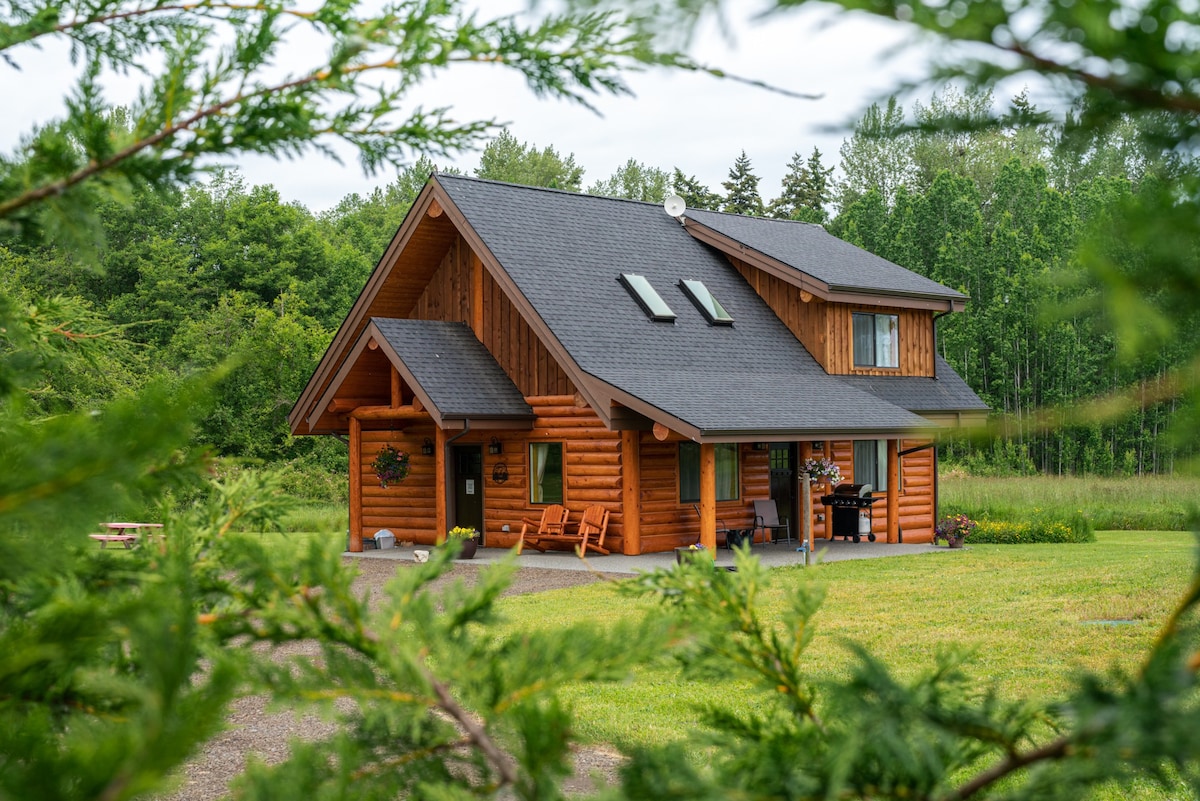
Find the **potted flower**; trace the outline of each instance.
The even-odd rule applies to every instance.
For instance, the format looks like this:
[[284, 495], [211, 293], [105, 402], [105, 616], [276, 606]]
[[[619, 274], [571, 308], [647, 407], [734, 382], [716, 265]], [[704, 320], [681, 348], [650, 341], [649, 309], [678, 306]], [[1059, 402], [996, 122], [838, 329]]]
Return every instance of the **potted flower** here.
[[831, 459], [823, 457], [821, 458], [810, 458], [804, 461], [801, 467], [801, 471], [809, 475], [810, 484], [815, 485], [827, 481], [832, 485], [842, 482], [842, 477], [839, 466]]
[[456, 541], [461, 543], [461, 549], [459, 553], [459, 559], [472, 559], [476, 553], [478, 545], [478, 532], [473, 528], [460, 526], [456, 526], [448, 531], [446, 537], [446, 543]]
[[410, 468], [409, 463], [409, 456], [407, 452], [397, 450], [389, 444], [382, 447], [372, 463], [372, 467], [376, 474], [382, 488], [386, 489], [390, 483], [396, 483], [402, 481], [408, 476]]
[[959, 514], [944, 518], [935, 526], [934, 541], [946, 541], [948, 548], [961, 548], [966, 538], [974, 532], [977, 526], [976, 522], [971, 520], [966, 514]]

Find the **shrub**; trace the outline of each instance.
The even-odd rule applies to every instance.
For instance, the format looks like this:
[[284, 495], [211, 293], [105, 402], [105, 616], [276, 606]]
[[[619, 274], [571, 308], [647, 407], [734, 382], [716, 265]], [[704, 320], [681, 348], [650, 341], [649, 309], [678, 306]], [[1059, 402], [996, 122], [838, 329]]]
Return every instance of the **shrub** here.
[[971, 538], [972, 543], [1009, 544], [1058, 543], [1079, 543], [1095, 541], [1094, 529], [1084, 515], [1078, 513], [1066, 517], [1045, 515], [1024, 521], [981, 520]]

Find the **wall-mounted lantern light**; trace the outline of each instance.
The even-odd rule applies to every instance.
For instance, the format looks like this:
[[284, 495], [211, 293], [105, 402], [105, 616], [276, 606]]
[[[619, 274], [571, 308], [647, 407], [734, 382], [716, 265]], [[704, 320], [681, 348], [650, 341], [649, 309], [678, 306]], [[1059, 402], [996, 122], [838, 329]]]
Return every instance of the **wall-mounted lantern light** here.
[[421, 447], [421, 453], [424, 455], [429, 456], [434, 454], [434, 444], [430, 438], [425, 437]]
[[502, 444], [496, 437], [492, 437], [489, 444], [488, 449], [489, 453], [493, 455], [497, 455], [502, 453]]
[[769, 444], [765, 442], [755, 442], [753, 445], [753, 449], [757, 451], [764, 451], [769, 449]]

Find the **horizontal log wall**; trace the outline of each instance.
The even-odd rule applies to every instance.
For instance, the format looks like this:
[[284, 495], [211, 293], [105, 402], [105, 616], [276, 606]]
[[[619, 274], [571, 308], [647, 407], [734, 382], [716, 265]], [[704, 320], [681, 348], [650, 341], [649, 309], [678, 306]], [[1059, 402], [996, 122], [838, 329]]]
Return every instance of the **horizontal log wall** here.
[[[364, 426], [362, 433], [361, 465], [363, 505], [362, 536], [368, 537], [385, 528], [393, 532], [398, 542], [412, 542], [430, 544], [435, 541], [435, 510], [434, 497], [435, 475], [435, 457], [421, 454], [421, 447], [425, 438], [434, 439], [433, 425], [424, 424], [400, 429], [369, 429]], [[410, 454], [410, 474], [404, 481], [382, 488], [371, 466], [379, 451], [386, 443]]]
[[[901, 490], [899, 499], [900, 525], [904, 543], [918, 543], [931, 542], [934, 524], [934, 452], [931, 447], [901, 457]], [[855, 479], [853, 471], [853, 441], [825, 442], [825, 451], [814, 451], [814, 457], [830, 457], [839, 466], [845, 483], [870, 483]], [[828, 539], [831, 531], [830, 511], [821, 502], [820, 497], [833, 489], [826, 484], [815, 486], [812, 491], [813, 513], [813, 536], [817, 539]], [[882, 499], [875, 503], [873, 508], [872, 529], [878, 541], [886, 541], [887, 523], [885, 493], [875, 492]], [[901, 440], [899, 449], [903, 451], [926, 444], [927, 440]]]
[[[679, 502], [678, 442], [659, 442], [647, 434], [641, 439], [641, 536], [643, 553], [669, 551], [676, 547], [697, 542], [700, 534], [699, 519], [693, 504]], [[739, 446], [739, 473], [740, 497], [733, 501], [718, 501], [716, 510], [719, 525], [731, 528], [750, 528], [753, 524], [753, 500], [770, 497], [768, 451], [756, 451], [747, 443]]]

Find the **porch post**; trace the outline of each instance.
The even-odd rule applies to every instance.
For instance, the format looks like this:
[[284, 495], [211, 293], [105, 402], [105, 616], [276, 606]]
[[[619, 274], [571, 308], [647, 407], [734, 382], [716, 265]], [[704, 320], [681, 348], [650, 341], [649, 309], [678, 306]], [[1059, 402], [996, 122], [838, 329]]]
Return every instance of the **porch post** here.
[[348, 461], [349, 483], [349, 538], [348, 551], [355, 553], [363, 552], [362, 533], [363, 528], [362, 521], [362, 458], [361, 421], [352, 415], [349, 421], [349, 454]]
[[447, 511], [447, 485], [446, 474], [447, 448], [445, 431], [435, 424], [435, 489], [434, 493], [435, 509], [435, 542], [440, 542], [448, 530]]
[[714, 559], [716, 546], [716, 500], [715, 477], [715, 446], [711, 443], [700, 443], [699, 481], [700, 485], [700, 541]]
[[812, 533], [815, 526], [812, 520], [811, 486], [805, 479], [803, 468], [804, 463], [812, 456], [812, 443], [808, 441], [799, 441], [797, 449], [797, 456], [798, 462], [794, 467], [797, 483], [796, 488], [798, 500], [802, 500], [807, 493], [809, 500], [809, 519], [805, 520], [803, 511], [804, 503], [797, 503], [798, 519], [797, 536], [803, 540], [806, 533]]
[[895, 439], [888, 439], [887, 444], [887, 479], [888, 483], [887, 496], [887, 543], [899, 543], [899, 460], [898, 447], [899, 441]]
[[622, 525], [623, 545], [622, 552], [627, 555], [641, 554], [640, 519], [640, 432], [633, 430], [622, 430], [621, 435], [622, 504]]

